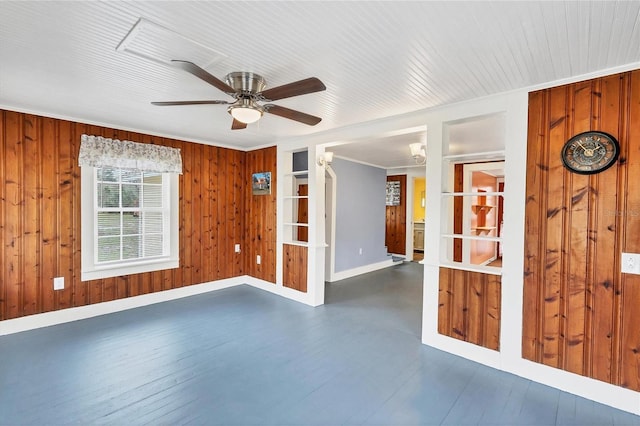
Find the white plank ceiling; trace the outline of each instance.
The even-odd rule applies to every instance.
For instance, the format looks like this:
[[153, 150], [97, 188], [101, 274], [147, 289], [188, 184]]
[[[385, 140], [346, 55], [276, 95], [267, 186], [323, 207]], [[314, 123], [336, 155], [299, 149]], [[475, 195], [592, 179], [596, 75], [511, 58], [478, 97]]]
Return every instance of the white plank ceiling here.
[[[0, 107], [157, 134], [186, 140], [245, 149], [270, 145], [284, 139], [558, 80], [640, 61], [640, 1], [472, 2], [381, 1], [323, 2], [160, 1], [156, 2], [64, 2], [0, 1]], [[312, 76], [322, 79], [328, 90], [274, 102], [279, 105], [322, 117], [322, 122], [312, 127], [269, 114], [244, 130], [230, 130], [231, 118], [223, 105], [167, 107], [151, 106], [150, 101], [217, 99], [229, 100], [228, 96], [194, 76], [167, 64], [171, 58], [193, 61], [221, 80], [230, 71], [252, 71], [265, 77], [270, 88]], [[406, 134], [380, 143], [392, 143], [408, 153]], [[141, 17], [140, 27], [124, 40]], [[391, 156], [385, 152], [380, 160]]]

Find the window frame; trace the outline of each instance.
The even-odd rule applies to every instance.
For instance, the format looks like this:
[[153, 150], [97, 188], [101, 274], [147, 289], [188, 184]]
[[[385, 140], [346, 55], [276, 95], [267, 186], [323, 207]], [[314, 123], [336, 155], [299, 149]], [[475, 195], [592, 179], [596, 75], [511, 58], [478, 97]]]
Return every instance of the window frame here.
[[169, 234], [163, 236], [168, 239], [168, 249], [168, 255], [151, 258], [129, 259], [104, 263], [96, 263], [97, 234], [95, 225], [97, 200], [97, 167], [83, 166], [81, 170], [81, 281], [86, 281], [177, 268], [179, 267], [179, 179], [177, 173], [163, 173], [163, 191], [168, 191], [169, 214], [168, 221]]

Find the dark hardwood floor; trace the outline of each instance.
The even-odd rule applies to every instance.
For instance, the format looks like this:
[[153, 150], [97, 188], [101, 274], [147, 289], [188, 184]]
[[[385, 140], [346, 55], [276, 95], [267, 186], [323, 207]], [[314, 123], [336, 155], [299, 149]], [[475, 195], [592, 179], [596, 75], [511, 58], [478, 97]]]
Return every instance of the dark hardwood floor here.
[[422, 290], [422, 265], [409, 261], [401, 265], [327, 285], [327, 304], [314, 309], [247, 286], [242, 286], [61, 325], [0, 337], [0, 425], [110, 424], [301, 425], [470, 425], [640, 425], [640, 418], [422, 345], [420, 341]]

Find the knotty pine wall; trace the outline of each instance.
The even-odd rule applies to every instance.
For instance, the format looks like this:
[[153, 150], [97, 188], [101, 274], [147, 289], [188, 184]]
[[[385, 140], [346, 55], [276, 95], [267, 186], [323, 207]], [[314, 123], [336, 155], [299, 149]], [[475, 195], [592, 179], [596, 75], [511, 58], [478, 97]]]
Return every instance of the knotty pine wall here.
[[[277, 203], [276, 196], [276, 175], [277, 153], [276, 147], [247, 152], [246, 183], [245, 199], [247, 200], [245, 217], [246, 225], [246, 239], [244, 251], [246, 255], [246, 274], [272, 283], [276, 282], [276, 207]], [[253, 195], [251, 184], [252, 174], [259, 172], [271, 172], [271, 195]], [[261, 255], [261, 263], [257, 264], [257, 255]]]
[[283, 286], [297, 290], [304, 293], [307, 293], [307, 277], [308, 255], [308, 247], [289, 244], [283, 244]]
[[439, 273], [438, 320], [438, 333], [498, 351], [500, 344], [501, 279], [500, 275], [493, 275], [476, 272], [458, 270], [441, 267]]
[[[621, 252], [640, 253], [640, 71], [634, 71], [530, 93], [529, 113], [525, 237], [524, 317], [522, 350], [524, 358], [640, 392], [640, 275], [620, 274]], [[621, 155], [615, 166], [599, 174], [588, 176], [569, 173], [561, 164], [560, 152], [564, 142], [574, 135], [587, 130], [599, 130], [612, 134], [620, 141]]]
[[[275, 272], [275, 194], [258, 199], [247, 197], [252, 170], [270, 171], [275, 178], [275, 147], [249, 153], [27, 114], [0, 110], [0, 320], [118, 299], [247, 274], [274, 281]], [[80, 199], [80, 172], [77, 162], [80, 139], [82, 133], [181, 148], [185, 173], [180, 178], [180, 268], [169, 270], [84, 282], [80, 282], [80, 230], [81, 222]], [[248, 263], [249, 253], [263, 252], [262, 266], [257, 268]], [[65, 289], [53, 292], [52, 279], [57, 276], [65, 277]], [[242, 253], [234, 253], [235, 243], [242, 244]]]

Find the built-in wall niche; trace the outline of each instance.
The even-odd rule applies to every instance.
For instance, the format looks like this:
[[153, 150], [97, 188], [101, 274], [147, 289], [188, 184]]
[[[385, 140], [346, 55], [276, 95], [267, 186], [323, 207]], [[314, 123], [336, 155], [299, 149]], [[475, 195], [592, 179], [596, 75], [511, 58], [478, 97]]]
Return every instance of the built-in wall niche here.
[[502, 209], [504, 202], [504, 150], [505, 116], [501, 113], [469, 118], [447, 123], [443, 129], [443, 186], [441, 192], [441, 225], [440, 266], [496, 274], [501, 274]]
[[447, 218], [442, 235], [444, 248], [441, 257], [442, 264], [455, 267], [478, 269], [496, 273], [500, 271], [501, 254], [500, 250], [504, 183], [504, 161], [492, 162], [464, 163], [451, 162], [448, 166], [449, 174], [449, 182], [447, 190], [442, 192], [443, 200], [443, 217]]
[[308, 201], [309, 197], [308, 186], [308, 150], [293, 152], [291, 156], [290, 172], [285, 173], [283, 187], [285, 192], [283, 196], [284, 206], [284, 240], [288, 243], [302, 245], [307, 245], [308, 241]]

